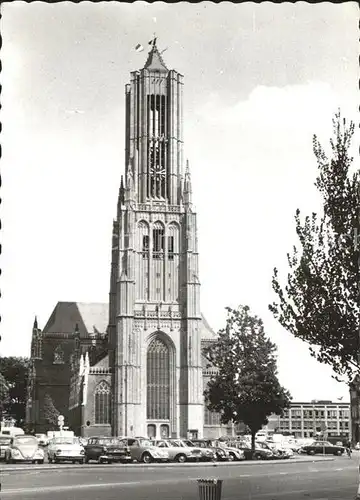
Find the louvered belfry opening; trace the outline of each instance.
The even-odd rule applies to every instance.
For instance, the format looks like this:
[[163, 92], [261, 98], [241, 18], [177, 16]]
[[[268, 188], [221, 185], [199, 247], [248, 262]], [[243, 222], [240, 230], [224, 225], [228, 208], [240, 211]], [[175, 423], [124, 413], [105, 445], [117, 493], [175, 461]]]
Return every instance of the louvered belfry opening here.
[[152, 420], [170, 420], [170, 353], [169, 348], [162, 339], [157, 337], [151, 341], [148, 348], [147, 355], [147, 419]]
[[[166, 95], [156, 94], [147, 95], [148, 151], [148, 163], [147, 198], [164, 199], [167, 197], [167, 142], [166, 134], [167, 130]], [[160, 77], [157, 79], [160, 81]]]

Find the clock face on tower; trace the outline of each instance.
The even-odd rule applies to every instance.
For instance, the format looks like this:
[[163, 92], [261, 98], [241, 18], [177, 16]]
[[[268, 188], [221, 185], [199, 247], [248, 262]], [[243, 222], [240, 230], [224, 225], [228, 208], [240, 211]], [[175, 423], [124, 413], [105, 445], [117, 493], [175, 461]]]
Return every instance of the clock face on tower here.
[[154, 177], [158, 179], [165, 179], [166, 169], [158, 166], [152, 166], [150, 169], [150, 173], [152, 177]]

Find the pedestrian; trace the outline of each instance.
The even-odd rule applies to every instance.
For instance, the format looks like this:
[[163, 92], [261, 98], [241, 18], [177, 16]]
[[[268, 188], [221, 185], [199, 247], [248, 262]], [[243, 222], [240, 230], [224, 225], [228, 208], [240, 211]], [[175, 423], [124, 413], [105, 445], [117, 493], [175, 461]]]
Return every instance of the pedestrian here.
[[346, 445], [346, 451], [349, 458], [351, 458], [352, 450], [351, 446], [351, 442], [349, 439]]

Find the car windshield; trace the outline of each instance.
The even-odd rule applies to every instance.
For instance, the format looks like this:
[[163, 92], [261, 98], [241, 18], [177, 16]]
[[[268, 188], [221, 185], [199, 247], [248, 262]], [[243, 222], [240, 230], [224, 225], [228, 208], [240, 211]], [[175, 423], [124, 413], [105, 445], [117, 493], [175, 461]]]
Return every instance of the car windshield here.
[[96, 444], [105, 445], [113, 445], [124, 444], [124, 442], [119, 440], [118, 438], [101, 438], [96, 441]]
[[145, 447], [154, 446], [154, 444], [151, 440], [141, 439], [140, 441], [139, 439], [140, 446]]
[[0, 445], [9, 444], [11, 440], [11, 437], [1, 437], [0, 435]]
[[195, 446], [192, 442], [188, 440], [185, 440], [181, 442], [185, 445], [183, 446], [193, 447]]
[[57, 437], [52, 440], [52, 444], [56, 444], [60, 445], [61, 444], [65, 444], [70, 445], [79, 444], [79, 439], [76, 437]]
[[37, 439], [33, 436], [17, 436], [19, 437], [15, 437], [13, 443], [17, 445], [37, 445]]

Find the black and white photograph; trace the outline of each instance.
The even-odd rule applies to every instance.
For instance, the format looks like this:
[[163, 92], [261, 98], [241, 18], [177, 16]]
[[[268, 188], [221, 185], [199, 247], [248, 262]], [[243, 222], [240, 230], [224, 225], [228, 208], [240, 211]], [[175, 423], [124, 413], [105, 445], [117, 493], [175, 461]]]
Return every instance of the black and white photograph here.
[[239, 2], [35, 2], [12, 1], [1, 4], [1, 230], [0, 455], [2, 500], [304, 500], [360, 500], [360, 321], [359, 8], [357, 2]]

